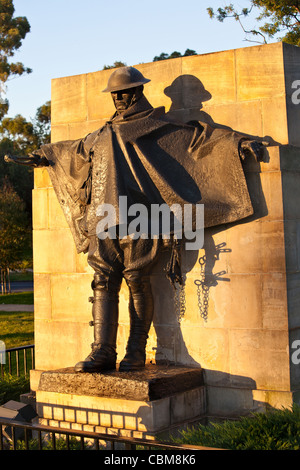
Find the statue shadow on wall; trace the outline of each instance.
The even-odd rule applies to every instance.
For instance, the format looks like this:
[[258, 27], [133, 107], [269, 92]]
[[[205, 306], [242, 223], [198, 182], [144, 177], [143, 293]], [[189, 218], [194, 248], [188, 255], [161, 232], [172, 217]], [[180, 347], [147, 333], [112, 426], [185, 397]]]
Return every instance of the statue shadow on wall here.
[[[216, 123], [213, 119], [207, 112], [203, 110], [203, 103], [210, 101], [212, 97], [211, 93], [206, 89], [201, 81], [196, 77], [192, 75], [181, 75], [172, 82], [172, 84], [164, 89], [164, 93], [171, 99], [171, 104], [169, 110], [165, 116], [172, 121], [179, 121], [187, 123], [194, 121], [202, 121], [216, 128], [220, 128], [241, 133], [244, 137], [266, 143], [270, 146], [281, 145], [270, 136], [259, 136], [247, 134], [238, 129], [234, 129], [221, 123]], [[254, 211], [254, 215], [238, 223], [249, 223], [247, 222], [266, 216], [268, 212], [262, 188], [260, 176], [261, 170], [261, 163], [256, 161], [254, 157], [247, 157], [243, 163], [246, 180], [250, 196]], [[268, 150], [266, 146], [264, 153], [263, 163], [268, 163], [270, 159]]]
[[[167, 280], [163, 280], [158, 271], [167, 263], [167, 257], [159, 262], [160, 266], [153, 278], [153, 290], [155, 298], [155, 316], [153, 322], [157, 337], [157, 344], [155, 359], [156, 363], [170, 363], [183, 364], [196, 367], [201, 367], [200, 363], [193, 358], [193, 352], [186, 346], [180, 325], [181, 316], [186, 308], [185, 301], [185, 286], [174, 291]], [[226, 245], [226, 236], [225, 231], [234, 224], [228, 224], [204, 230], [204, 240], [203, 255], [199, 257], [199, 251], [183, 251], [183, 277], [193, 269], [194, 290], [189, 287], [189, 296], [193, 296], [195, 308], [200, 322], [206, 322], [209, 318], [210, 290], [219, 284], [231, 282], [225, 270], [218, 271], [216, 263], [224, 253], [229, 257], [233, 247]], [[213, 119], [203, 108], [203, 103], [207, 102], [213, 97], [199, 79], [192, 75], [181, 75], [175, 79], [171, 85], [165, 88], [164, 92], [171, 100], [171, 106], [166, 115], [168, 119], [187, 123], [191, 121], [201, 121], [218, 128], [240, 131], [221, 124], [215, 123]], [[235, 224], [244, 224], [258, 219], [267, 215], [268, 211], [262, 188], [260, 176], [261, 171], [260, 164], [253, 157], [246, 160], [243, 164], [248, 188], [255, 214]], [[235, 376], [217, 371], [206, 371], [213, 383], [223, 382], [228, 384], [233, 382], [256, 388], [253, 379], [246, 377]], [[243, 133], [247, 137], [254, 140], [268, 142], [270, 146], [279, 144], [269, 136], [255, 136]], [[265, 149], [264, 163], [269, 161], [269, 152]], [[163, 292], [164, 295], [155, 295], [156, 291]], [[215, 244], [215, 237], [219, 242]]]
[[213, 127], [237, 131], [250, 138], [260, 141], [268, 142], [270, 146], [273, 145], [280, 145], [280, 143], [275, 141], [271, 136], [256, 136], [241, 132], [241, 129], [234, 129], [231, 127], [214, 121], [210, 114], [203, 109], [203, 104], [211, 100], [212, 96], [199, 79], [193, 75], [186, 74], [178, 76], [172, 83], [172, 84], [164, 89], [164, 94], [171, 99], [171, 104], [168, 112], [166, 113], [166, 117], [172, 120], [182, 121], [186, 122], [193, 121], [201, 121], [213, 126]]

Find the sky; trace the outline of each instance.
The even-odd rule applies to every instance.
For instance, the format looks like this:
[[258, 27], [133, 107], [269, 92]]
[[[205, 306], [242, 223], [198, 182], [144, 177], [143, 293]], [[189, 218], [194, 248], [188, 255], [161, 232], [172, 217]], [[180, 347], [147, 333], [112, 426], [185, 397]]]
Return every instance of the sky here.
[[[117, 59], [129, 65], [151, 62], [153, 58], [163, 52], [169, 54], [176, 50], [183, 54], [187, 48], [195, 50], [199, 54], [252, 46], [253, 43], [245, 41], [245, 36], [239, 24], [234, 19], [228, 19], [222, 23], [210, 19], [206, 10], [209, 6], [215, 9], [232, 2], [239, 8], [250, 7], [250, 0], [226, 1], [222, 0], [60, 0], [14, 0], [15, 12], [14, 16], [26, 16], [32, 29], [26, 36], [21, 47], [11, 60], [21, 62], [32, 69], [32, 73], [7, 81], [7, 95], [10, 105], [8, 116], [13, 117], [19, 113], [29, 120], [34, 118], [37, 108], [51, 98], [51, 79], [103, 70], [104, 65], [112, 65]], [[257, 11], [246, 21], [245, 26], [254, 27]]]

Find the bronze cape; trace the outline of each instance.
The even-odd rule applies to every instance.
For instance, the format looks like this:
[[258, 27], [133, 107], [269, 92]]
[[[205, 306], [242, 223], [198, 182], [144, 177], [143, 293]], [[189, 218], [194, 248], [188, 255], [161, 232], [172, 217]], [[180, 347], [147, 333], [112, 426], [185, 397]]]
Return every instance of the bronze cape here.
[[48, 169], [53, 186], [71, 229], [78, 253], [88, 251], [90, 237], [95, 237], [98, 218], [95, 213], [100, 204], [111, 204], [118, 210], [120, 196], [127, 196], [128, 206], [139, 202], [150, 208], [151, 204], [204, 204], [205, 227], [234, 222], [251, 215], [253, 211], [238, 149], [242, 136], [232, 131], [210, 127], [207, 123], [197, 122], [186, 124], [169, 121], [163, 107], [153, 109], [144, 96], [120, 116], [115, 115], [100, 129], [81, 139], [70, 141], [63, 141], [43, 146], [37, 153], [46, 157], [50, 164]]

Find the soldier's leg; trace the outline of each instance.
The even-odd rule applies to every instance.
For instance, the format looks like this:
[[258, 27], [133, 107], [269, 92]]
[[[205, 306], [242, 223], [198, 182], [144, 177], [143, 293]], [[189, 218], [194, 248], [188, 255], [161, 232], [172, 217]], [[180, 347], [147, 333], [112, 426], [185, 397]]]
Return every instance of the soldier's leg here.
[[88, 357], [75, 365], [75, 371], [80, 372], [98, 372], [115, 369], [116, 365], [116, 342], [118, 326], [118, 313], [119, 293], [122, 277], [122, 264], [117, 260], [121, 259], [117, 255], [118, 248], [113, 241], [100, 241], [97, 239], [93, 239], [90, 246], [88, 258], [89, 264], [95, 269], [94, 279], [92, 283], [92, 287], [94, 295], [91, 299], [93, 305], [92, 309], [93, 319], [91, 323], [94, 329], [94, 341], [92, 344], [92, 350]]
[[130, 331], [126, 349], [126, 354], [120, 364], [119, 371], [126, 371], [142, 369], [145, 365], [146, 354], [145, 352], [147, 340], [154, 313], [154, 305], [150, 279], [151, 270], [156, 262], [160, 251], [160, 240], [144, 240], [140, 239], [127, 244], [123, 244], [125, 269], [123, 273], [129, 289], [130, 297], [129, 303], [130, 325]]
[[154, 305], [150, 281], [150, 277], [147, 275], [142, 275], [140, 271], [136, 276], [133, 275], [126, 279], [130, 294], [129, 301], [130, 327], [130, 331], [126, 349], [126, 354], [120, 364], [119, 369], [121, 371], [139, 370], [145, 366], [146, 355], [145, 351], [149, 332], [153, 317], [154, 309]]

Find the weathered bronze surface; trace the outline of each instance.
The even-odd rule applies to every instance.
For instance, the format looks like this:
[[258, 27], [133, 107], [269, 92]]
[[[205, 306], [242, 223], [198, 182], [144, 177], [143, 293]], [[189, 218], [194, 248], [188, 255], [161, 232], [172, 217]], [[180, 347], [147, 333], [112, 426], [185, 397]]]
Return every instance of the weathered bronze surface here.
[[39, 391], [43, 391], [90, 396], [99, 396], [132, 400], [145, 401], [151, 401], [166, 397], [204, 385], [202, 369], [198, 369], [178, 366], [174, 367], [158, 366], [149, 365], [142, 370], [134, 372], [125, 372], [121, 374], [117, 372], [109, 372], [85, 374], [78, 374], [71, 368], [42, 372], [38, 388]]
[[[263, 145], [231, 130], [216, 128], [202, 122], [194, 122], [187, 124], [171, 121], [167, 116], [163, 107], [154, 109], [143, 94], [143, 85], [149, 81], [138, 71], [130, 66], [113, 71], [105, 92], [111, 92], [116, 111], [110, 120], [100, 129], [81, 139], [48, 144], [29, 157], [7, 157], [5, 160], [36, 167], [47, 166], [55, 192], [71, 229], [78, 252], [88, 252], [88, 262], [95, 272], [92, 287], [94, 291], [93, 310], [94, 341], [91, 354], [75, 366], [77, 372], [94, 372], [116, 369], [116, 341], [118, 325], [118, 297], [122, 280], [126, 280], [129, 290], [130, 333], [125, 357], [121, 362], [119, 371], [139, 370], [145, 366], [145, 347], [153, 315], [153, 300], [149, 276], [163, 246], [161, 232], [157, 238], [135, 238], [121, 236], [122, 222], [119, 218], [120, 198], [125, 196], [128, 208], [138, 203], [149, 209], [154, 204], [177, 204], [181, 207], [188, 204], [195, 208], [197, 204], [204, 204], [204, 227], [209, 227], [237, 221], [252, 214], [253, 210], [241, 162], [249, 154], [261, 159]], [[107, 230], [113, 230], [116, 226], [115, 238], [99, 239], [96, 232], [97, 225], [103, 216], [96, 211], [106, 203], [116, 209], [116, 218]], [[170, 235], [171, 254], [169, 278], [173, 283], [181, 281], [180, 266], [180, 243]]]

